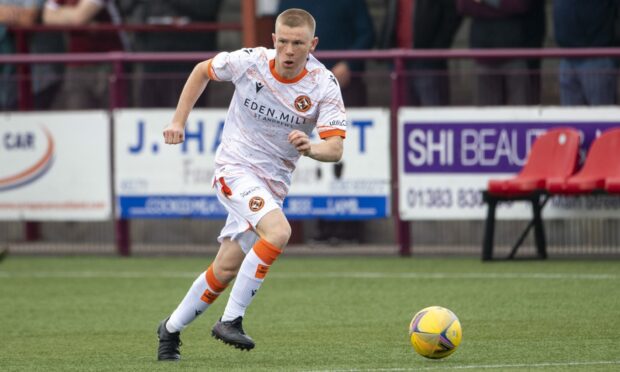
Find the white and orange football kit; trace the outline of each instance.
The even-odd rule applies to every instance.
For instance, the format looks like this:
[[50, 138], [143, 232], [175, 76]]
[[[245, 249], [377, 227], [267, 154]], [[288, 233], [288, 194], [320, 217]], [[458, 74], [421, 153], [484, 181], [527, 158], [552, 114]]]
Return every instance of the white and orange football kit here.
[[230, 214], [218, 240], [229, 237], [239, 242], [246, 253], [251, 249], [257, 238], [253, 229], [264, 215], [275, 208], [281, 208], [289, 189], [293, 172], [300, 154], [288, 141], [289, 132], [296, 129], [310, 135], [315, 127], [321, 140], [334, 135], [345, 137], [346, 127], [346, 116], [339, 85], [331, 72], [310, 54], [305, 68], [296, 78], [284, 79], [275, 71], [275, 50], [260, 47], [220, 53], [209, 62], [208, 69], [209, 79], [217, 81], [232, 81], [236, 87], [227, 115], [220, 145], [216, 153], [214, 185], [218, 188], [218, 197]]
[[[226, 223], [218, 238], [221, 243], [224, 238], [230, 238], [239, 243], [246, 255], [239, 269], [221, 320], [230, 321], [242, 317], [261, 285], [271, 265], [281, 252], [280, 248], [259, 237], [254, 230], [261, 218], [269, 212], [282, 206], [289, 189], [293, 170], [301, 154], [288, 141], [289, 132], [297, 129], [309, 135], [315, 128], [322, 139], [332, 136], [345, 136], [346, 126], [345, 111], [338, 83], [332, 74], [312, 56], [308, 57], [306, 68], [294, 79], [284, 79], [275, 72], [275, 50], [255, 48], [220, 53], [208, 63], [209, 79], [219, 81], [232, 81], [236, 88], [227, 115], [220, 145], [216, 153], [214, 181], [218, 197], [229, 213]], [[165, 324], [169, 332], [179, 332], [210, 306], [225, 288], [226, 284], [218, 282], [211, 266], [197, 278], [183, 300]]]

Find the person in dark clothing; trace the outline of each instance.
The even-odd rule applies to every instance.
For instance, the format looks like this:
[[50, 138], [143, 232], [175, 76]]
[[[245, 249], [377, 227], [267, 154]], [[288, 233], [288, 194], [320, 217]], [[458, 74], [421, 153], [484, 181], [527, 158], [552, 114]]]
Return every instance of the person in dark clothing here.
[[[530, 10], [526, 13], [524, 22], [525, 48], [539, 48], [543, 46], [547, 30], [546, 13], [546, 1], [533, 1], [531, 5]], [[541, 71], [542, 60], [538, 58], [527, 59], [527, 69], [529, 77], [530, 87], [530, 91], [528, 97], [528, 105], [537, 105], [542, 103], [541, 90], [542, 92]]]
[[[7, 32], [6, 26], [32, 26], [40, 23], [43, 4], [46, 0], [0, 0], [0, 53], [12, 53], [17, 52], [15, 43], [11, 34]], [[32, 107], [36, 109], [49, 109], [53, 99], [59, 90], [62, 80], [63, 65], [58, 63], [50, 64], [35, 63], [30, 66], [32, 98]], [[0, 67], [0, 109], [16, 109], [18, 93], [17, 83], [20, 78], [13, 65], [5, 64]], [[59, 33], [37, 32], [29, 36], [28, 50], [20, 52], [39, 53], [57, 53], [64, 52], [63, 36]]]
[[[374, 27], [365, 1], [353, 0], [331, 0], [328, 7], [323, 2], [312, 0], [280, 0], [279, 12], [292, 8], [304, 9], [313, 15], [317, 24], [316, 34], [320, 42], [317, 50], [321, 51], [330, 50], [362, 50], [371, 49], [374, 44]], [[349, 107], [366, 105], [367, 101], [366, 94], [366, 87], [360, 76], [364, 70], [364, 61], [347, 61], [325, 60], [325, 66], [332, 71], [340, 84], [345, 104]]]
[[[70, 63], [65, 70], [64, 80], [59, 94], [54, 97], [52, 108], [57, 109], [85, 109], [108, 107], [109, 89], [108, 78], [112, 68], [108, 65], [102, 65], [95, 63]], [[49, 25], [68, 25], [111, 24], [118, 25], [122, 23], [121, 15], [115, 0], [47, 0], [43, 12], [43, 23]], [[105, 33], [77, 31], [69, 31], [68, 36], [68, 42], [67, 51], [71, 53], [97, 53], [128, 50], [130, 45], [127, 36], [124, 32], [112, 33]]]
[[[457, 0], [457, 7], [462, 15], [472, 17], [469, 40], [470, 48], [528, 48], [541, 47], [544, 36], [544, 6], [533, 4], [540, 1], [533, 0]], [[481, 59], [476, 61], [477, 89], [477, 105], [526, 105], [535, 103], [532, 93], [532, 78], [529, 73], [532, 62], [525, 59], [518, 58], [489, 61]], [[532, 22], [539, 22], [535, 27]]]
[[[195, 22], [216, 22], [222, 0], [177, 0], [173, 1], [165, 0], [134, 0], [132, 19], [140, 23], [154, 25], [180, 25]], [[191, 70], [194, 64], [177, 62], [171, 63], [160, 62], [156, 63], [145, 63], [142, 68], [143, 78], [139, 83], [137, 103], [140, 107], [174, 107], [185, 82], [186, 71]], [[212, 51], [216, 50], [217, 36], [216, 32], [151, 32], [137, 33], [134, 42], [136, 51], [161, 52], [167, 52]]]
[[[316, 35], [319, 40], [317, 51], [334, 50], [364, 50], [373, 48], [375, 35], [372, 20], [365, 0], [331, 0], [327, 6], [323, 1], [309, 0], [281, 0], [279, 6], [279, 12], [292, 8], [297, 8], [305, 10], [312, 14], [316, 21]], [[325, 60], [324, 65], [334, 74], [340, 86], [344, 102], [347, 107], [362, 107], [367, 105], [367, 89], [362, 77], [364, 70], [364, 61]], [[327, 242], [335, 244], [342, 242], [361, 242], [362, 221], [337, 221], [318, 219], [318, 235], [313, 239], [318, 242]], [[341, 162], [334, 165], [334, 175], [338, 180], [346, 171], [346, 166]]]
[[[8, 30], [8, 26], [29, 26], [35, 24], [37, 16], [37, 5], [35, 1], [0, 0], [0, 54], [11, 54], [15, 53], [15, 44], [13, 37]], [[17, 80], [15, 66], [10, 64], [2, 64], [0, 67], [0, 110], [13, 110], [17, 108]]]
[[[578, 0], [554, 0], [553, 7], [555, 37], [558, 45], [563, 48], [612, 47], [615, 43], [615, 25], [618, 14], [618, 0], [600, 0], [596, 1]], [[561, 60], [559, 69], [560, 77], [560, 97], [562, 105], [612, 105], [617, 103], [617, 65], [614, 59], [607, 57], [601, 58], [566, 58]]]
[[[413, 17], [413, 49], [447, 49], [451, 48], [454, 37], [460, 26], [463, 17], [458, 14], [454, 0], [416, 0]], [[423, 106], [444, 106], [450, 104], [450, 94], [448, 64], [447, 60], [430, 60], [422, 59], [407, 63], [413, 75], [409, 85], [409, 91], [412, 104]]]

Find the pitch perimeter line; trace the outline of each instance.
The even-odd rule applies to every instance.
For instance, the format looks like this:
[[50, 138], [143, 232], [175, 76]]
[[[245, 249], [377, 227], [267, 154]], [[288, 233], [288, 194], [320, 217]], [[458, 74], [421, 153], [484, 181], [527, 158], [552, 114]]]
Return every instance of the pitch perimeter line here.
[[[272, 272], [269, 277], [276, 279], [304, 279], [308, 278], [315, 279], [332, 279], [336, 278], [345, 279], [475, 279], [521, 279], [544, 280], [619, 280], [620, 276], [612, 274], [583, 274], [561, 273], [452, 273], [444, 272], [398, 273], [376, 272], [323, 272], [313, 273], [309, 272], [297, 273], [284, 273]], [[104, 278], [129, 278], [136, 279], [171, 278], [193, 278], [200, 274], [199, 272], [184, 272], [186, 271], [152, 273], [136, 272], [88, 271], [10, 272], [0, 270], [0, 278], [63, 278], [67, 279]]]
[[368, 369], [348, 369], [326, 370], [310, 370], [304, 372], [365, 372], [376, 371], [389, 372], [412, 371], [441, 370], [457, 370], [480, 369], [507, 368], [513, 369], [532, 368], [563, 367], [577, 367], [584, 366], [607, 365], [620, 365], [620, 361], [592, 361], [590, 362], [553, 362], [524, 364], [506, 364], [482, 365], [443, 366], [404, 368], [390, 368]]

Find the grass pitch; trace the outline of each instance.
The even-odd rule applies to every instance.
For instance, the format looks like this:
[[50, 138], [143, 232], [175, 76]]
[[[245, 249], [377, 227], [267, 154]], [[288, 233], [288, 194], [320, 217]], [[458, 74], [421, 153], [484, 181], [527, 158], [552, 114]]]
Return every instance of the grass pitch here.
[[[182, 334], [182, 362], [156, 362], [156, 327], [177, 305], [194, 279], [210, 262], [211, 258], [54, 258], [8, 257], [0, 266], [0, 371], [322, 371], [451, 371], [455, 370], [490, 371], [620, 371], [620, 261], [529, 261], [482, 263], [476, 258], [384, 258], [350, 257], [329, 258], [289, 257], [285, 254], [275, 263], [257, 297], [245, 316], [244, 327], [258, 344], [252, 352], [240, 352], [210, 337], [210, 328], [223, 311], [228, 291]], [[443, 360], [428, 360], [416, 355], [408, 341], [408, 326], [411, 318], [419, 309], [432, 305], [440, 305], [455, 311], [463, 326], [463, 343], [453, 355]]]

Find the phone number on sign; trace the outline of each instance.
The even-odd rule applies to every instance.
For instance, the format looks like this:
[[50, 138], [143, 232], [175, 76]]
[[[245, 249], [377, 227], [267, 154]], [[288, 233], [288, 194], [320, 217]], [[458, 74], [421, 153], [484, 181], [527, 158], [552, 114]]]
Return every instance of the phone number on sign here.
[[406, 196], [406, 201], [409, 208], [450, 208], [454, 207], [463, 208], [472, 208], [479, 207], [483, 205], [482, 195], [481, 190], [470, 188], [461, 189], [441, 188], [408, 188]]

